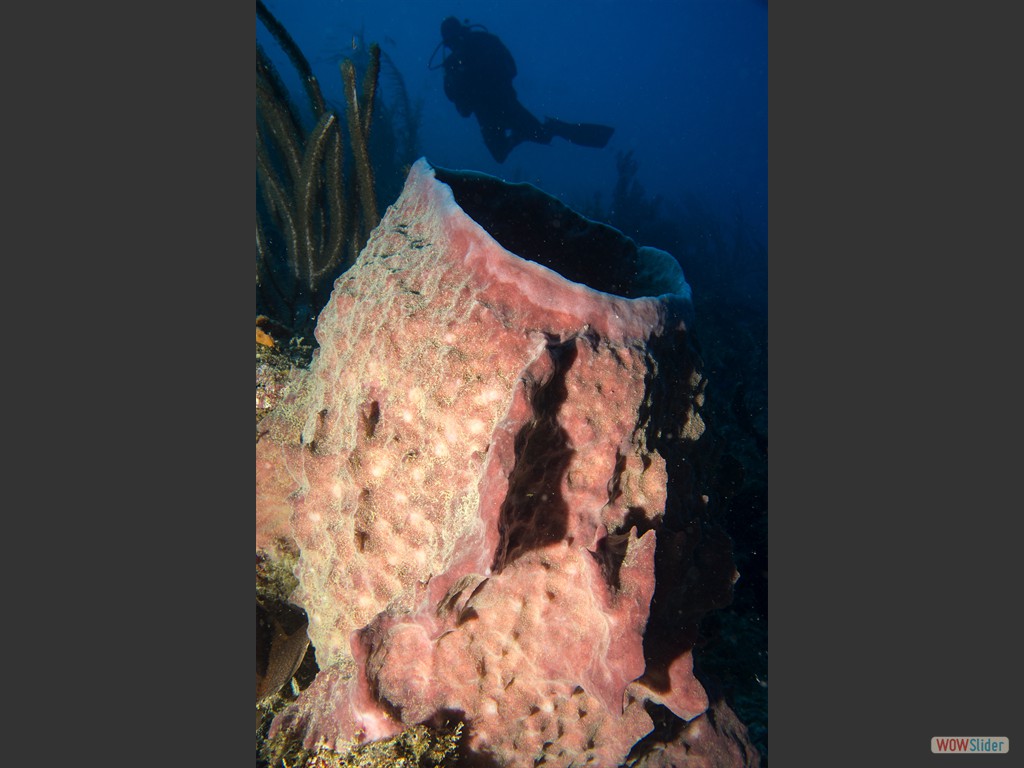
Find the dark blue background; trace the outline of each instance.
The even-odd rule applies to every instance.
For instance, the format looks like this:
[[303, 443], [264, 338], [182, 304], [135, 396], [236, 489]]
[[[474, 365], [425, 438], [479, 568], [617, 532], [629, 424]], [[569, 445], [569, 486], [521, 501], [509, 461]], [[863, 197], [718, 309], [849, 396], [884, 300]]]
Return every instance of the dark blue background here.
[[[314, 68], [327, 99], [342, 105], [339, 55], [351, 54], [354, 36], [379, 44], [402, 74], [412, 102], [421, 104], [420, 153], [438, 166], [479, 170], [513, 181], [529, 181], [580, 210], [598, 195], [607, 206], [616, 178], [616, 152], [632, 150], [639, 163], [637, 178], [650, 196], [663, 196], [665, 213], [690, 194], [727, 220], [734, 219], [738, 206], [757, 239], [767, 246], [767, 4], [756, 0], [420, 0], [272, 0], [266, 4], [290, 32]], [[515, 58], [519, 73], [514, 83], [521, 102], [537, 116], [614, 125], [617, 131], [605, 149], [578, 148], [556, 138], [551, 145], [522, 144], [499, 166], [484, 148], [475, 118], [461, 118], [442, 92], [442, 70], [430, 71], [427, 65], [439, 40], [440, 21], [449, 14], [483, 25], [503, 40]], [[284, 72], [291, 71], [259, 23], [256, 36]], [[387, 99], [387, 82], [382, 80], [381, 95]]]

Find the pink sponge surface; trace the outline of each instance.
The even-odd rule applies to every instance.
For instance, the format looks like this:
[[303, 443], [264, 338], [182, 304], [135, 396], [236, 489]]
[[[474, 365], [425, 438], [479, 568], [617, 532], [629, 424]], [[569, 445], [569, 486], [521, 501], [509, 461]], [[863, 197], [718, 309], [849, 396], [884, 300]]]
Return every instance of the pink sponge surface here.
[[651, 697], [688, 720], [703, 712], [708, 702], [685, 653], [670, 670], [670, 687], [655, 694], [640, 681], [645, 671], [643, 637], [654, 587], [655, 526], [665, 509], [667, 476], [663, 459], [645, 447], [643, 413], [648, 381], [657, 373], [646, 345], [655, 336], [683, 330], [666, 310], [666, 297], [628, 299], [593, 290], [507, 251], [462, 211], [426, 161], [421, 159], [354, 266], [340, 278], [315, 330], [320, 348], [310, 369], [264, 422], [257, 446], [257, 548], [286, 544], [300, 552], [294, 601], [305, 610], [321, 673], [275, 725], [302, 728], [307, 742], [337, 746], [390, 736], [410, 725], [455, 715], [467, 721], [469, 754], [491, 765], [617, 764], [653, 725], [642, 703]]

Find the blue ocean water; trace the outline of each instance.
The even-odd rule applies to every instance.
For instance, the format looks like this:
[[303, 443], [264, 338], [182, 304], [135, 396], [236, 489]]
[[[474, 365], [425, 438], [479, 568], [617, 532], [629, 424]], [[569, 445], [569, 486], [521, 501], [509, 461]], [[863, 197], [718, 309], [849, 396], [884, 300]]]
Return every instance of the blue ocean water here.
[[[730, 219], [738, 208], [761, 242], [767, 239], [767, 4], [759, 0], [487, 0], [290, 0], [266, 3], [306, 54], [328, 100], [343, 104], [337, 61], [356, 45], [377, 41], [402, 75], [411, 100], [421, 106], [420, 150], [431, 162], [447, 167], [479, 170], [511, 180], [527, 181], [579, 208], [600, 192], [607, 198], [616, 180], [616, 153], [631, 151], [638, 164], [637, 179], [650, 196], [661, 195], [668, 206], [692, 195]], [[482, 25], [501, 38], [515, 58], [519, 74], [514, 83], [521, 102], [537, 116], [614, 125], [615, 133], [604, 150], [578, 147], [557, 139], [549, 146], [524, 143], [501, 165], [485, 149], [475, 119], [461, 117], [443, 94], [443, 71], [428, 69], [443, 18], [450, 15]], [[258, 24], [257, 39], [264, 43], [270, 38]]]

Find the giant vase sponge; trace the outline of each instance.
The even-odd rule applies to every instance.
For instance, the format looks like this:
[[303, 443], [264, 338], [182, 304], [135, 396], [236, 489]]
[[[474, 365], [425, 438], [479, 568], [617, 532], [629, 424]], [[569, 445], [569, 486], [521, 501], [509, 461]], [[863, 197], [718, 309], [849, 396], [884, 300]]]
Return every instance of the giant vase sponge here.
[[669, 489], [665, 460], [651, 445], [654, 431], [696, 440], [699, 420], [688, 401], [675, 409], [676, 424], [653, 423], [671, 411], [654, 403], [664, 369], [688, 365], [687, 324], [692, 312], [689, 288], [675, 259], [660, 250], [640, 247], [611, 228], [589, 221], [530, 185], [433, 167], [421, 158], [354, 265], [338, 279], [315, 329], [319, 348], [311, 366], [263, 423], [257, 445], [257, 548], [268, 554], [297, 550], [295, 603], [305, 609], [320, 671], [314, 683], [275, 721], [273, 730], [338, 749], [395, 734], [408, 726], [456, 717], [466, 722], [465, 758], [470, 765], [617, 765], [654, 726], [648, 708], [661, 705], [686, 721], [705, 711], [708, 697], [693, 674], [688, 647], [654, 658], [644, 649], [655, 583], [655, 549]]

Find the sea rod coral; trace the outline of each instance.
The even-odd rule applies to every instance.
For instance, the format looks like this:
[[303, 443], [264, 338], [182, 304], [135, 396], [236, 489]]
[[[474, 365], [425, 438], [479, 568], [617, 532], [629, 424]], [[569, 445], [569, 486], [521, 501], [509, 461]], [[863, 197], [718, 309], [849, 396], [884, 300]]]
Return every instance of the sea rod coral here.
[[684, 356], [690, 307], [689, 287], [672, 256], [636, 245], [613, 230], [585, 219], [529, 185], [511, 185], [483, 175], [435, 168], [420, 159], [354, 266], [340, 277], [315, 329], [319, 348], [311, 366], [260, 425], [257, 443], [257, 549], [270, 558], [297, 552], [295, 603], [305, 610], [320, 672], [315, 680], [275, 722], [274, 731], [300, 733], [306, 745], [344, 746], [391, 736], [412, 725], [458, 718], [466, 723], [465, 760], [468, 765], [618, 765], [652, 728], [651, 707], [665, 707], [684, 721], [698, 717], [709, 705], [688, 651], [655, 653], [645, 639], [655, 586], [655, 559], [669, 476], [664, 457], [653, 446], [653, 431], [699, 437], [699, 416], [685, 403], [678, 424], [653, 424], [661, 410], [653, 402], [666, 351]]

